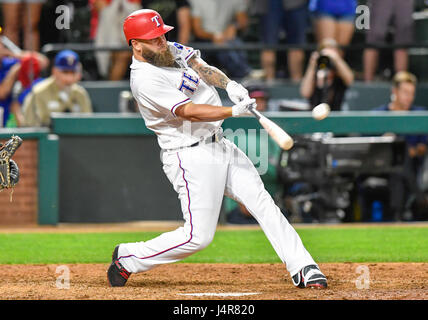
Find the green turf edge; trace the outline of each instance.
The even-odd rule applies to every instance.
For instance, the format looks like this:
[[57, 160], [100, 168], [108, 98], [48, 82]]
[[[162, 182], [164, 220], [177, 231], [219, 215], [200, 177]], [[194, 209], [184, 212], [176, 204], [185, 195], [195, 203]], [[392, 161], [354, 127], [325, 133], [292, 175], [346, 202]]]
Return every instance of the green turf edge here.
[[[295, 228], [305, 246], [318, 263], [336, 262], [428, 262], [428, 227], [398, 227], [340, 228], [336, 227], [328, 228]], [[119, 243], [146, 241], [155, 237], [162, 232], [111, 232], [107, 233], [0, 233], [0, 264], [56, 264], [79, 263], [109, 263], [113, 247]], [[277, 263], [281, 262], [264, 234], [260, 229], [254, 230], [218, 230], [212, 243], [205, 249], [181, 261], [185, 263]]]

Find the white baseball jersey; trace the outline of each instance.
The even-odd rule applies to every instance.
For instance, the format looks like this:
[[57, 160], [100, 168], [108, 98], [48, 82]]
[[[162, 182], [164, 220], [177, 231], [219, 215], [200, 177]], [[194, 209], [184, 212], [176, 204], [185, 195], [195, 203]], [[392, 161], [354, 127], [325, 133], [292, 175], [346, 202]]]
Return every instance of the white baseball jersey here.
[[157, 67], [149, 63], [139, 61], [133, 57], [131, 66], [130, 81], [132, 93], [138, 104], [140, 112], [145, 122], [146, 126], [157, 134], [159, 146], [163, 149], [173, 149], [187, 146], [213, 135], [220, 127], [223, 121], [207, 122], [191, 122], [175, 116], [175, 111], [178, 107], [191, 101], [196, 104], [207, 104], [221, 106], [221, 100], [215, 88], [202, 80], [194, 70], [188, 67], [187, 63], [191, 57], [200, 56], [200, 51], [177, 43], [168, 42], [169, 47], [177, 62], [180, 67]]

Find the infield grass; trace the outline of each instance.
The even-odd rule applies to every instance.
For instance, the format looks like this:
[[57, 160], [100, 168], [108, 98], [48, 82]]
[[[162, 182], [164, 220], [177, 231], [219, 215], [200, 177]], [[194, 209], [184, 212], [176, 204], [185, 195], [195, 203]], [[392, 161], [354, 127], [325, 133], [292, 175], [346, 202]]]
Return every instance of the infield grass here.
[[[410, 226], [342, 227], [296, 228], [305, 246], [317, 262], [323, 263], [330, 262], [428, 262], [428, 226]], [[146, 241], [160, 234], [160, 232], [59, 233], [10, 233], [2, 232], [0, 236], [0, 264], [55, 264], [78, 263], [108, 263], [111, 259], [111, 252], [116, 244], [130, 242]], [[281, 262], [262, 231], [257, 230], [218, 230], [214, 240], [207, 248], [181, 261], [183, 262], [202, 263], [276, 263]]]

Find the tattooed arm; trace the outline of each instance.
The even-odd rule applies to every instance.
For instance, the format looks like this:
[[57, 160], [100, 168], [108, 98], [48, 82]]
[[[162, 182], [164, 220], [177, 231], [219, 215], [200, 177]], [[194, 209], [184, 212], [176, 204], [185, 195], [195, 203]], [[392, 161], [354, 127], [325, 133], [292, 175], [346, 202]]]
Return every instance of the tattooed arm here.
[[205, 61], [198, 57], [194, 56], [187, 62], [188, 66], [197, 72], [200, 77], [207, 83], [214, 86], [222, 89], [226, 89], [227, 84], [231, 81], [222, 71], [217, 68], [213, 66], [208, 65]]
[[240, 84], [230, 79], [221, 71], [217, 68], [209, 65], [204, 61], [200, 58], [196, 57], [191, 57], [187, 63], [189, 67], [196, 71], [201, 78], [207, 83], [216, 87], [223, 89], [225, 89], [231, 101], [236, 104], [242, 101], [250, 98], [247, 90]]

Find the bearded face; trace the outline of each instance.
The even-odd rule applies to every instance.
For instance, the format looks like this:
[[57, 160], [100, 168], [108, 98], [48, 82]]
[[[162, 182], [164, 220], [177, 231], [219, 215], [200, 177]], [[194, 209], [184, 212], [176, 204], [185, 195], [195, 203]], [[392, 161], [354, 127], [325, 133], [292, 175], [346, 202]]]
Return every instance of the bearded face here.
[[143, 58], [153, 65], [159, 67], [174, 67], [175, 65], [175, 59], [168, 46], [165, 50], [158, 52], [153, 51], [150, 49], [143, 47], [141, 51], [141, 54]]

